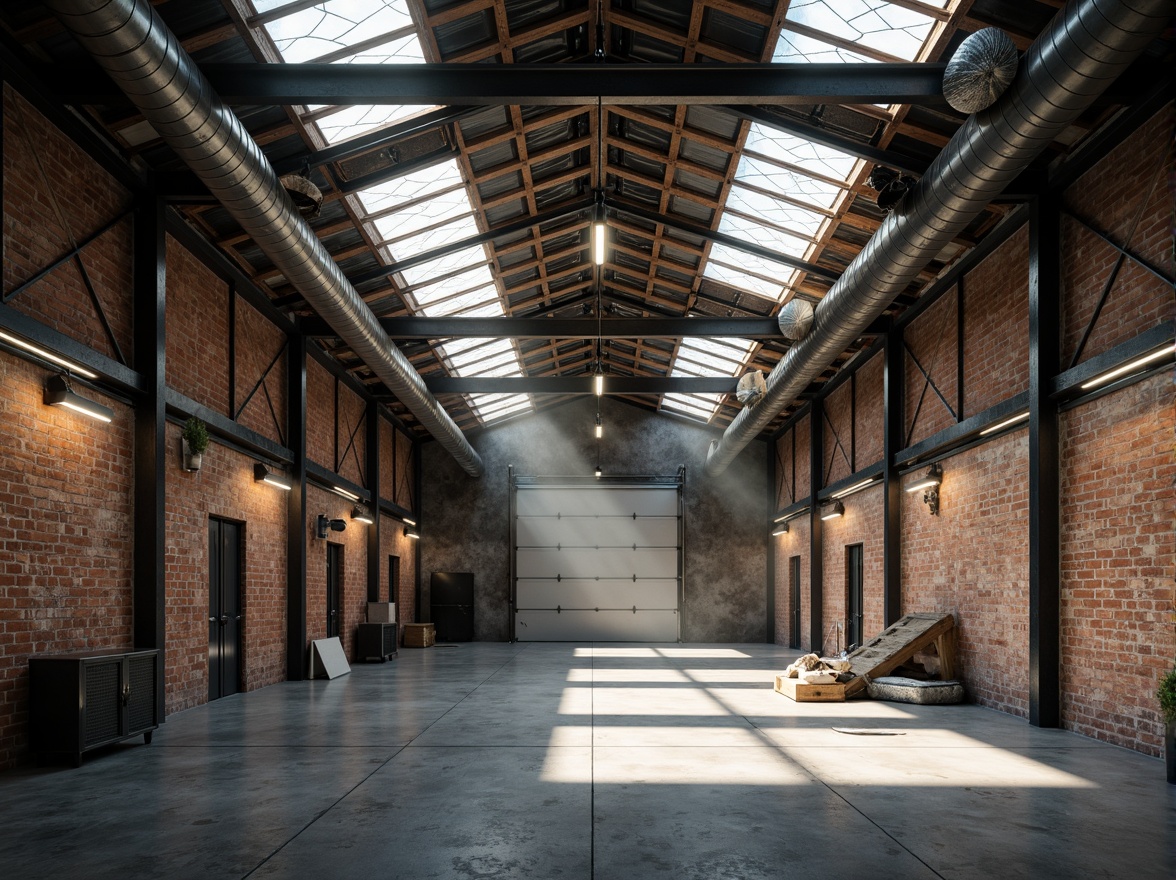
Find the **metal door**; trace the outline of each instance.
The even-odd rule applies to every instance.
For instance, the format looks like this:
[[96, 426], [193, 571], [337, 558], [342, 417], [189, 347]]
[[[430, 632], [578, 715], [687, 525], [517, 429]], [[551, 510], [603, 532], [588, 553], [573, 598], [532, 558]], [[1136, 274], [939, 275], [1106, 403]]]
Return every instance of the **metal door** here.
[[241, 597], [241, 541], [243, 528], [241, 524], [212, 517], [209, 522], [209, 699], [212, 700], [239, 692], [240, 666], [240, 645], [242, 616]]
[[400, 557], [397, 555], [389, 555], [388, 560], [388, 573], [389, 579], [388, 602], [395, 603], [399, 601], [400, 567]]
[[343, 546], [338, 544], [328, 544], [327, 549], [326, 596], [327, 600], [326, 633], [327, 638], [340, 636], [341, 614], [342, 572], [342, 562]]
[[863, 627], [863, 544], [846, 546], [847, 620], [846, 647], [862, 644]]

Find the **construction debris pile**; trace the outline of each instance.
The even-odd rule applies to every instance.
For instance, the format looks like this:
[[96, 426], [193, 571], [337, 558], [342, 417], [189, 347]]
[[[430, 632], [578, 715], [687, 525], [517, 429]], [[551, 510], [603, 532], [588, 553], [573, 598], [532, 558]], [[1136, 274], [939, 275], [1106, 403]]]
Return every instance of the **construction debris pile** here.
[[851, 661], [845, 657], [819, 657], [814, 652], [803, 656], [787, 667], [783, 675], [788, 678], [795, 678], [806, 684], [821, 684], [846, 683], [856, 676], [851, 670]]

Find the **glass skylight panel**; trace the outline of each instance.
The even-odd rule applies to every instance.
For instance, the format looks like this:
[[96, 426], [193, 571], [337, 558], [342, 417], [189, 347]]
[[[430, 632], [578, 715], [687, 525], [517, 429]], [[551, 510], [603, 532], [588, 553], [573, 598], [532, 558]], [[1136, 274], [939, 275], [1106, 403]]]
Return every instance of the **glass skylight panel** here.
[[704, 276], [770, 299], [779, 300], [783, 295], [786, 283], [794, 273], [792, 267], [716, 243], [712, 245], [704, 272]]
[[914, 60], [932, 28], [934, 19], [915, 11], [881, 0], [793, 0], [786, 15], [787, 20], [850, 42], [856, 43], [904, 60]]
[[[488, 265], [488, 260], [482, 245], [476, 245], [433, 259], [422, 264], [408, 268], [402, 273], [411, 286], [415, 289], [430, 285], [436, 281], [449, 287], [451, 292], [472, 286], [479, 277], [484, 282], [493, 282]], [[466, 283], [458, 285], [452, 284], [458, 278], [466, 279]], [[442, 281], [443, 276], [455, 276]], [[411, 256], [407, 252], [402, 256]]]
[[685, 338], [679, 347], [678, 354], [671, 376], [683, 376], [687, 375], [719, 377], [736, 375], [742, 367], [745, 359], [752, 346], [752, 341], [739, 338]]
[[838, 180], [848, 180], [856, 165], [860, 160], [856, 157], [827, 146], [815, 143], [793, 135], [754, 123], [750, 126], [745, 145], [745, 151], [802, 169], [810, 173]]
[[807, 249], [811, 244], [811, 240], [792, 235], [785, 231], [744, 216], [731, 213], [729, 203], [720, 222], [719, 231], [739, 238], [744, 241], [763, 247], [788, 256], [803, 257]]
[[366, 211], [370, 214], [379, 214], [390, 209], [407, 210], [409, 202], [418, 201], [424, 202], [426, 207], [444, 191], [457, 190], [466, 201], [467, 210], [468, 203], [457, 162], [451, 160], [408, 172], [363, 190], [359, 195]]
[[779, 192], [803, 203], [807, 203], [826, 210], [832, 209], [842, 191], [842, 187], [830, 182], [816, 178], [802, 172], [785, 168], [752, 155], [745, 155], [741, 158], [736, 174], [736, 180], [745, 182], [770, 192]]
[[682, 413], [708, 423], [717, 410], [721, 399], [721, 395], [688, 395], [676, 393], [663, 394], [662, 408]]
[[[363, 42], [381, 34], [388, 34], [414, 25], [405, 0], [335, 0], [299, 10], [266, 23], [265, 27], [285, 61], [292, 63], [307, 62]], [[416, 35], [410, 38], [416, 49], [416, 57], [402, 60], [424, 61]], [[260, 13], [285, 4], [254, 3]]]
[[736, 182], [729, 194], [726, 204], [726, 211], [738, 211], [751, 216], [762, 217], [765, 221], [813, 238], [817, 237], [826, 218], [816, 211], [807, 209], [747, 188]]
[[449, 301], [454, 297], [479, 291], [494, 284], [488, 265], [481, 264], [464, 271], [443, 276], [439, 273], [417, 272], [423, 267], [411, 267], [403, 272], [410, 285], [412, 298], [423, 307], [424, 313], [433, 316], [441, 316], [451, 313], [446, 309], [434, 308], [430, 306], [438, 305], [443, 301]]
[[[425, 253], [457, 241], [470, 238], [480, 233], [472, 213], [467, 213], [442, 223], [436, 224], [406, 236], [388, 241], [388, 247], [397, 260], [409, 256]], [[400, 232], [395, 225], [397, 214], [376, 221], [377, 229], [383, 234]]]
[[810, 63], [814, 64], [847, 63], [865, 63], [877, 60], [815, 39], [809, 36], [782, 30], [772, 59], [773, 63]]
[[516, 394], [474, 394], [469, 396], [472, 404], [484, 421], [499, 419], [526, 411], [531, 409], [530, 399], [526, 395]]
[[429, 109], [418, 106], [388, 105], [349, 105], [338, 108], [335, 112], [318, 117], [315, 123], [329, 144], [336, 144], [359, 135], [406, 120]]

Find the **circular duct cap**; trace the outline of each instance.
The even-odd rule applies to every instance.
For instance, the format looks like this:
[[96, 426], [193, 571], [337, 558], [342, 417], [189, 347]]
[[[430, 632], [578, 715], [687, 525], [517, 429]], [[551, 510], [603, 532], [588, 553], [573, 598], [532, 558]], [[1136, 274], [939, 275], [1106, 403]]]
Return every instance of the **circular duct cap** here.
[[976, 32], [962, 42], [946, 66], [943, 83], [944, 96], [950, 106], [960, 112], [968, 114], [979, 112], [991, 106], [1007, 88], [1014, 78], [1018, 64], [1018, 52], [1011, 38], [1001, 29], [990, 27]]
[[809, 331], [813, 322], [814, 314], [812, 305], [804, 300], [794, 299], [783, 306], [778, 317], [778, 325], [782, 334], [787, 338], [793, 341], [800, 341]]
[[736, 396], [738, 401], [745, 407], [752, 407], [759, 403], [766, 392], [766, 385], [762, 371], [756, 370], [747, 372], [740, 379], [737, 384]]
[[294, 173], [281, 176], [280, 182], [293, 201], [295, 206], [301, 215], [307, 219], [313, 219], [319, 215], [324, 196], [317, 186], [308, 178]]

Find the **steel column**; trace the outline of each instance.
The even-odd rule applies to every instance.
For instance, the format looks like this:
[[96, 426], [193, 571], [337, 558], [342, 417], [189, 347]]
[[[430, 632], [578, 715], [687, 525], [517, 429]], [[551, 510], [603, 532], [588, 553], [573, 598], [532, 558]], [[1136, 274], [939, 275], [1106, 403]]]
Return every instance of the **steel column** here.
[[888, 626], [902, 616], [902, 491], [899, 471], [896, 465], [896, 454], [904, 445], [903, 421], [905, 388], [903, 369], [904, 335], [902, 327], [896, 327], [887, 336], [884, 351], [884, 402], [883, 509], [883, 607], [884, 625]]
[[288, 493], [287, 524], [287, 631], [286, 638], [287, 680], [302, 681], [306, 676], [307, 627], [306, 622], [306, 593], [307, 571], [306, 493], [307, 477], [306, 432], [307, 389], [306, 370], [307, 344], [304, 336], [292, 334], [287, 347], [287, 393], [288, 443], [293, 457], [289, 476], [294, 488]]
[[1060, 364], [1060, 222], [1059, 199], [1049, 193], [1034, 200], [1030, 206], [1029, 283], [1029, 639], [1029, 720], [1033, 726], [1052, 728], [1060, 725], [1060, 534], [1058, 405], [1050, 396], [1051, 384]]
[[132, 604], [133, 608], [133, 644], [136, 649], [155, 648], [160, 650], [160, 663], [156, 686], [159, 705], [163, 705], [167, 663], [166, 653], [165, 500], [166, 448], [166, 339], [165, 335], [166, 263], [163, 204], [159, 199], [143, 197], [136, 207], [134, 222], [133, 285], [134, 306], [133, 323], [135, 368], [142, 381], [142, 390], [134, 400], [134, 534]]
[[367, 581], [368, 601], [380, 602], [381, 517], [379, 504], [381, 479], [379, 440], [380, 436], [380, 423], [379, 406], [373, 399], [366, 403], [366, 482], [371, 494], [369, 509], [374, 522], [367, 527]]
[[766, 444], [767, 464], [767, 482], [768, 490], [767, 517], [769, 522], [768, 549], [766, 564], [766, 582], [767, 586], [766, 603], [766, 643], [774, 644], [776, 639], [775, 560], [777, 549], [777, 539], [769, 533], [773, 530], [771, 522], [777, 508], [776, 465], [776, 448], [777, 440], [773, 438]]
[[822, 400], [816, 399], [811, 402], [809, 415], [810, 423], [810, 485], [809, 489], [810, 545], [810, 651], [822, 654], [823, 648], [823, 523], [820, 517], [821, 512], [818, 499], [824, 478], [823, 433], [824, 409]]

